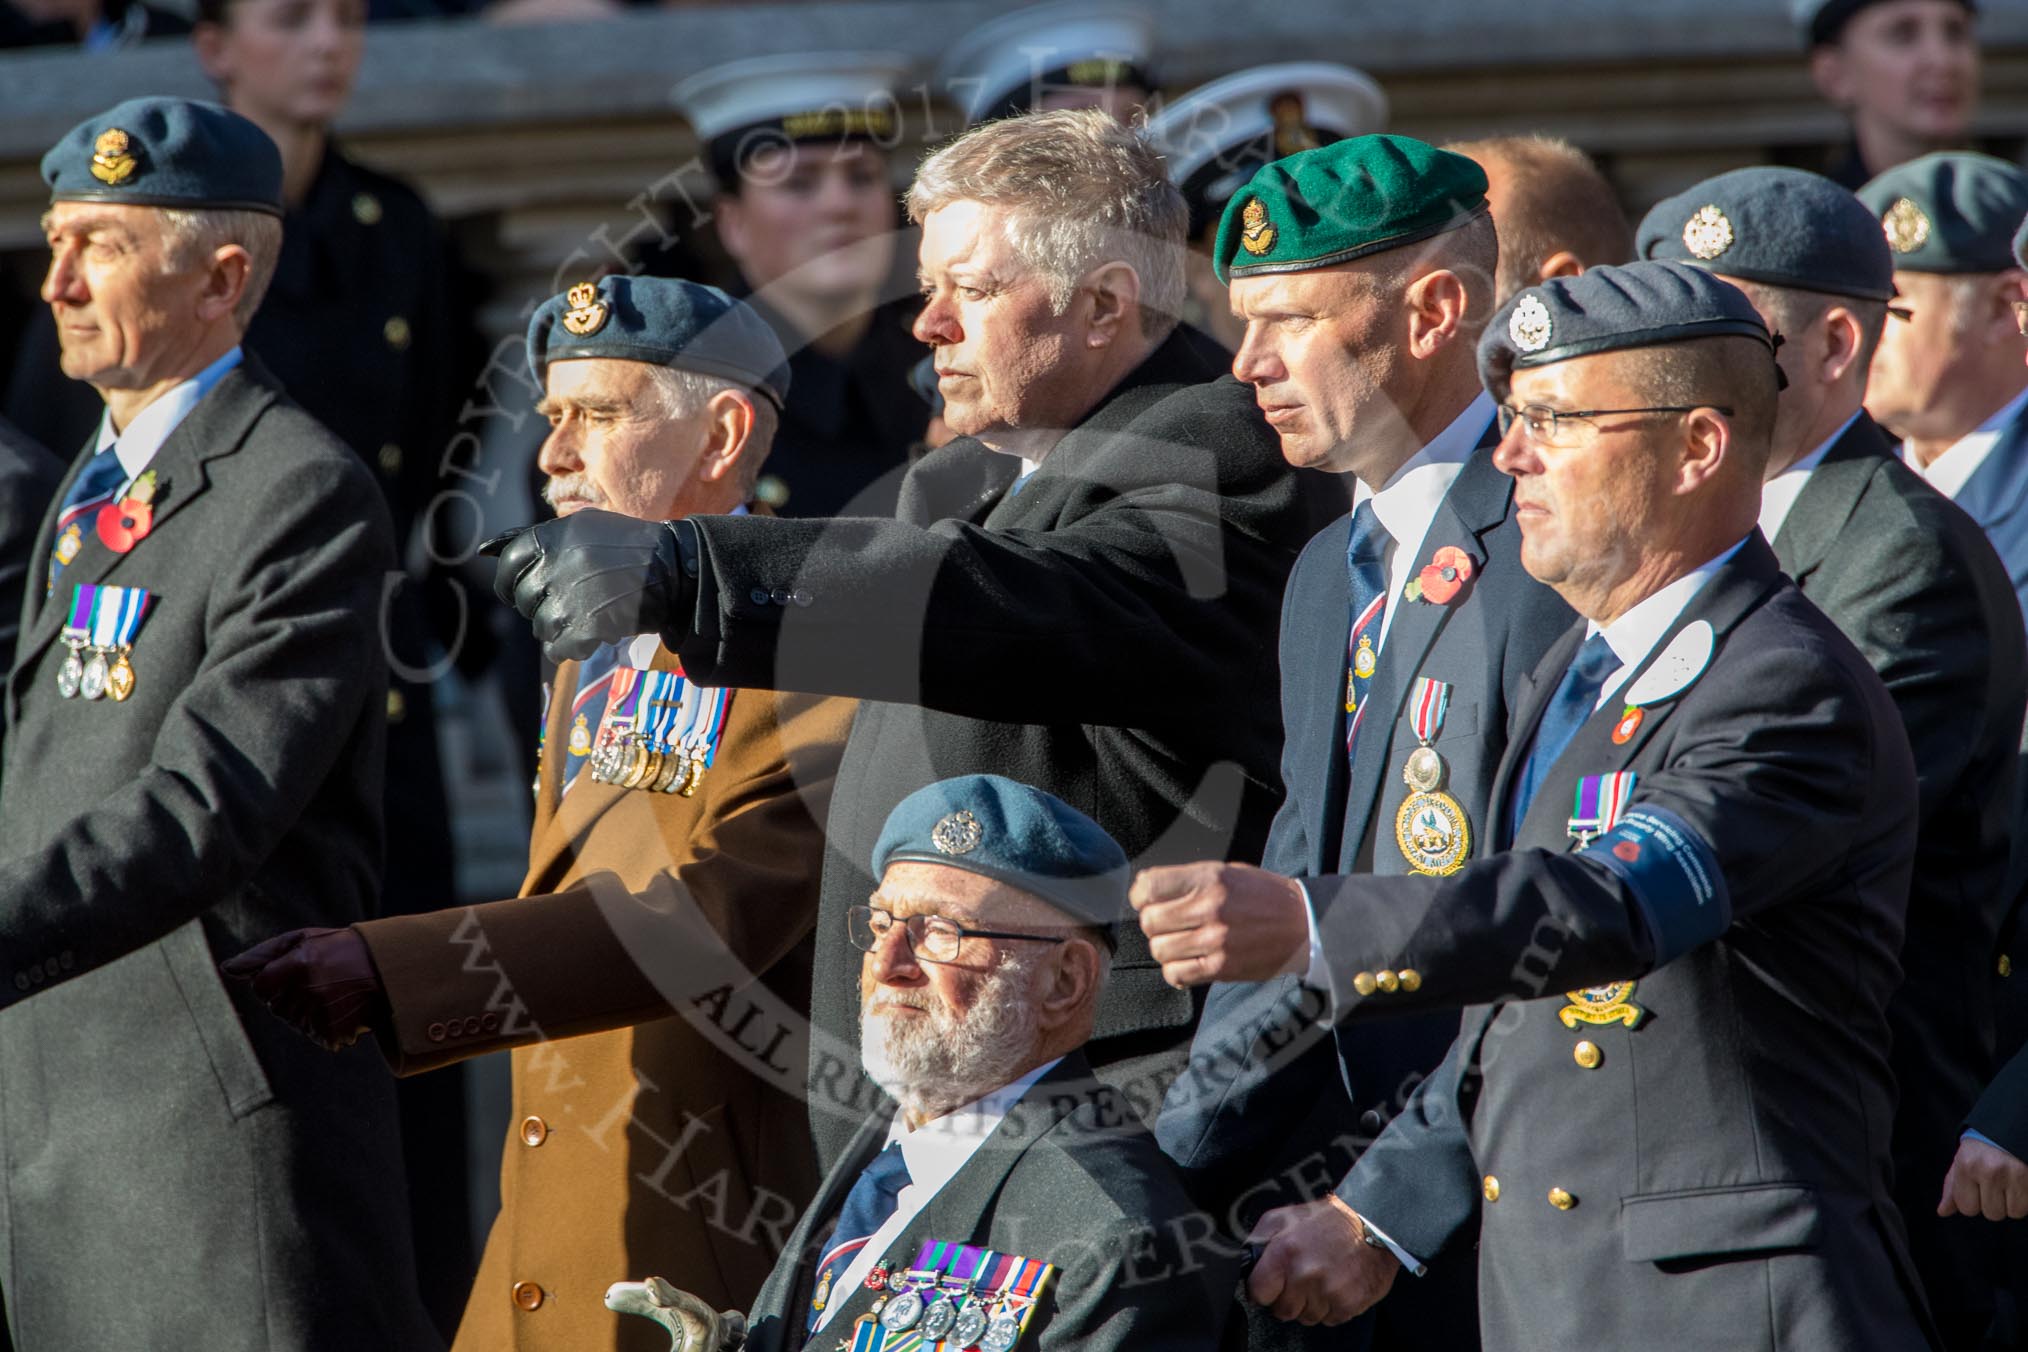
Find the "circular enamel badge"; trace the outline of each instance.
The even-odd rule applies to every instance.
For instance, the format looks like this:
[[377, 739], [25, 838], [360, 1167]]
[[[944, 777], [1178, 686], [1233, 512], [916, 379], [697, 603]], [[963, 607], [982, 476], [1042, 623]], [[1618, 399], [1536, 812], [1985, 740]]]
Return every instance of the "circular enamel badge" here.
[[1539, 298], [1533, 295], [1525, 295], [1516, 305], [1510, 316], [1509, 335], [1514, 344], [1523, 352], [1534, 353], [1546, 348], [1552, 335], [1552, 322], [1547, 308]]
[[975, 816], [968, 811], [962, 809], [943, 816], [932, 828], [931, 843], [941, 853], [948, 855], [963, 855], [978, 847], [983, 838], [983, 828]]
[[1448, 876], [1462, 867], [1470, 851], [1469, 821], [1462, 806], [1449, 794], [1441, 792], [1418, 792], [1407, 796], [1398, 812], [1396, 824], [1397, 843], [1413, 872], [1430, 876]]

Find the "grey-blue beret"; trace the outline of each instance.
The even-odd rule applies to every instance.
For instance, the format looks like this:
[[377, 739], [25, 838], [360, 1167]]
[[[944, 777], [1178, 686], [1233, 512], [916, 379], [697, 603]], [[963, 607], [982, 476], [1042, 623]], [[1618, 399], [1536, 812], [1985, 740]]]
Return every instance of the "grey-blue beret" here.
[[1690, 263], [1726, 276], [1762, 283], [1873, 300], [1888, 300], [1894, 295], [1894, 260], [1877, 218], [1849, 191], [1824, 176], [1792, 168], [1752, 167], [1718, 175], [1654, 206], [1637, 230], [1637, 255], [1642, 259]]
[[1091, 818], [1043, 790], [998, 775], [972, 774], [938, 781], [913, 792], [892, 810], [873, 850], [871, 871], [878, 879], [893, 861], [934, 862], [989, 877], [1041, 897], [1082, 923], [1098, 927], [1111, 939], [1113, 927], [1132, 912], [1127, 897], [1132, 871], [1121, 846]]
[[1884, 172], [1858, 190], [1859, 199], [1879, 220], [1899, 271], [1951, 274], [1995, 273], [2017, 266], [2011, 241], [2028, 209], [2028, 171], [1997, 157], [1968, 152], [1942, 152], [1925, 155]]
[[1642, 261], [1624, 265], [1593, 268], [1576, 277], [1560, 277], [1523, 289], [1495, 313], [1480, 341], [1477, 364], [1487, 389], [1504, 399], [1511, 372], [1604, 352], [1668, 345], [1700, 339], [1731, 336], [1753, 337], [1773, 349], [1772, 336], [1750, 300], [1741, 290], [1704, 269], [1680, 263]]
[[166, 97], [132, 98], [71, 128], [43, 157], [40, 171], [54, 202], [94, 200], [183, 209], [240, 209], [282, 215], [282, 160], [275, 143], [253, 122], [216, 104]]
[[697, 371], [738, 382], [782, 406], [790, 385], [788, 359], [776, 333], [752, 307], [717, 288], [684, 280], [610, 275], [593, 282], [582, 282], [543, 303], [531, 317], [527, 333], [527, 360], [538, 382], [544, 379], [549, 362], [585, 358], [610, 358]]

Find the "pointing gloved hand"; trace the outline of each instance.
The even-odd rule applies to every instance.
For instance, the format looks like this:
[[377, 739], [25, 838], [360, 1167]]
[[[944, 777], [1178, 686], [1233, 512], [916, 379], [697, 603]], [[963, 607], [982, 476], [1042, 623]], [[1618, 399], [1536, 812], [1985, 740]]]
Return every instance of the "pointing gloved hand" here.
[[256, 998], [280, 1018], [329, 1051], [348, 1047], [386, 1015], [381, 983], [365, 941], [350, 928], [314, 928], [291, 931], [262, 942], [220, 964], [227, 977], [248, 984]]
[[694, 557], [686, 560], [676, 523], [642, 520], [603, 511], [582, 510], [572, 515], [495, 537], [480, 545], [481, 552], [498, 557], [495, 592], [531, 622], [533, 632], [552, 661], [587, 658], [601, 645], [645, 633], [664, 634], [673, 644], [688, 634], [695, 568]]

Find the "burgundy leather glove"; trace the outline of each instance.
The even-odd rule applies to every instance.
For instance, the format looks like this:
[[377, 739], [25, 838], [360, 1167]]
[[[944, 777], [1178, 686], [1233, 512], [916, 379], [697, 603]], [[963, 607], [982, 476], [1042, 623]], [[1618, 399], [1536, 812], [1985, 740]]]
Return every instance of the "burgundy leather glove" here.
[[370, 1030], [385, 1008], [381, 983], [364, 940], [349, 928], [314, 928], [291, 931], [262, 942], [220, 964], [225, 976], [249, 985], [255, 997], [280, 1018], [329, 1051], [346, 1048]]

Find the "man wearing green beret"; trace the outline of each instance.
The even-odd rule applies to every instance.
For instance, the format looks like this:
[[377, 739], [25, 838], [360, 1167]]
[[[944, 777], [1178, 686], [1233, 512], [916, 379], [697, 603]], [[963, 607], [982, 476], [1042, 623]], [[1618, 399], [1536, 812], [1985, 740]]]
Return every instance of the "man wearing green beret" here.
[[[1513, 693], [1569, 619], [1568, 608], [1520, 566], [1512, 481], [1491, 462], [1498, 426], [1476, 371], [1473, 343], [1495, 306], [1498, 243], [1479, 165], [1405, 136], [1367, 135], [1269, 162], [1230, 198], [1213, 258], [1245, 330], [1233, 370], [1251, 385], [1291, 464], [1346, 475], [1356, 507], [1309, 544], [1286, 591], [1280, 640], [1284, 803], [1271, 836], [1264, 867], [1286, 876], [1448, 874], [1485, 850], [1494, 835], [1489, 804]], [[1448, 1049], [1457, 1021], [1445, 1013], [1335, 1030], [1293, 977], [1261, 986], [1213, 986], [1188, 1073], [1170, 1090], [1158, 1134], [1209, 1205], [1275, 1247], [1250, 1277], [1252, 1295], [1274, 1318], [1255, 1330], [1256, 1344], [1313, 1341], [1287, 1321], [1314, 1322], [1296, 1268], [1338, 1262], [1372, 1232], [1328, 1191]], [[1379, 1346], [1470, 1346], [1476, 1337], [1469, 1262], [1431, 1252], [1409, 1261], [1430, 1271], [1379, 1312]], [[1265, 878], [1234, 870], [1238, 886]]]
[[217, 972], [218, 958], [281, 928], [347, 924], [374, 911], [382, 866], [381, 779], [388, 672], [376, 616], [396, 556], [380, 491], [358, 457], [292, 402], [241, 340], [277, 263], [282, 159], [263, 131], [222, 107], [176, 99], [136, 99], [80, 123], [44, 157], [50, 266], [41, 291], [55, 318], [65, 374], [96, 389], [106, 411], [45, 517], [8, 687], [6, 760], [0, 791], [0, 1183], [6, 1190], [4, 1304], [15, 1345], [25, 1350], [118, 1347], [412, 1352], [440, 1345], [416, 1295], [391, 1083], [367, 1053], [329, 1057], [266, 1017], [246, 1019]]

